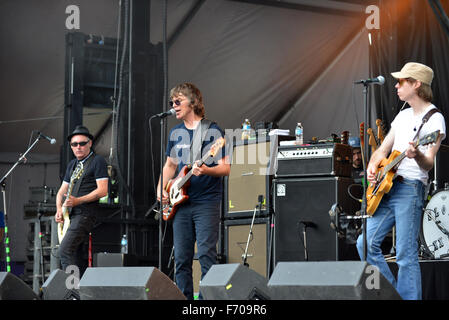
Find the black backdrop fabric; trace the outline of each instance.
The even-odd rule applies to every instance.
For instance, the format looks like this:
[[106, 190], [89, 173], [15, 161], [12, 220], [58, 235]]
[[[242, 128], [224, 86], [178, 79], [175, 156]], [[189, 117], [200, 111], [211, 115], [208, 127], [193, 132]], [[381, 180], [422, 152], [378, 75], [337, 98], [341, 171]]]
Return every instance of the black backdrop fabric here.
[[[373, 37], [374, 44], [371, 53], [371, 67], [374, 74], [384, 75], [386, 79], [384, 86], [374, 88], [377, 118], [383, 119], [389, 130], [391, 122], [404, 104], [398, 99], [395, 88], [396, 80], [391, 76], [391, 72], [399, 71], [405, 63], [414, 61], [425, 64], [434, 69], [434, 79], [432, 83], [434, 98], [433, 102], [442, 112], [446, 120], [446, 127], [448, 127], [449, 111], [449, 92], [446, 87], [449, 80], [449, 63], [447, 57], [449, 42], [449, 36], [443, 28], [428, 1], [417, 0], [409, 1], [388, 1], [382, 0], [380, 4], [381, 14], [381, 25], [379, 30], [375, 30]], [[442, 1], [442, 6], [447, 13], [449, 7], [449, 1]], [[447, 136], [443, 143], [448, 144]]]

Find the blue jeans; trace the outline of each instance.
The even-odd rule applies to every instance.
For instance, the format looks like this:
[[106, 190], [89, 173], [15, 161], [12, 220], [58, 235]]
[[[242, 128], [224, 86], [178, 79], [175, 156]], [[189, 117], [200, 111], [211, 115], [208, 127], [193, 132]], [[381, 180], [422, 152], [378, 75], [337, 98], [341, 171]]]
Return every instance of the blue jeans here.
[[[366, 261], [370, 264], [377, 266], [386, 279], [394, 286], [403, 299], [412, 300], [422, 300], [421, 274], [418, 256], [418, 240], [424, 202], [424, 196], [425, 186], [420, 180], [404, 180], [400, 181], [395, 181], [392, 188], [389, 193], [384, 196], [380, 203], [378, 208], [372, 217], [367, 220], [367, 256]], [[381, 244], [385, 237], [395, 224], [396, 228], [396, 259], [398, 266], [398, 275], [396, 280], [386, 262], [382, 253]], [[363, 234], [358, 237], [357, 246], [360, 258], [363, 258]]]
[[175, 266], [175, 279], [176, 283], [187, 299], [193, 300], [193, 289], [192, 268], [195, 240], [197, 243], [197, 249], [198, 259], [201, 266], [201, 279], [203, 278], [212, 265], [217, 263], [217, 245], [219, 230], [220, 214], [221, 202], [192, 203], [188, 202], [180, 207], [175, 215], [173, 223], [173, 235]]

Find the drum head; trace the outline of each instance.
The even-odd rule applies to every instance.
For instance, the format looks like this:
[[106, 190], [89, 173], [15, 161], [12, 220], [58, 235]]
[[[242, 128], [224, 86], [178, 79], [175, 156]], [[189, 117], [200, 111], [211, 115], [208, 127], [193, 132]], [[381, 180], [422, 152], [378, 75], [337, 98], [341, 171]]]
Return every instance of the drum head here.
[[425, 245], [429, 252], [435, 259], [439, 259], [449, 257], [449, 191], [444, 190], [438, 192], [432, 196], [425, 209], [422, 222], [422, 237]]

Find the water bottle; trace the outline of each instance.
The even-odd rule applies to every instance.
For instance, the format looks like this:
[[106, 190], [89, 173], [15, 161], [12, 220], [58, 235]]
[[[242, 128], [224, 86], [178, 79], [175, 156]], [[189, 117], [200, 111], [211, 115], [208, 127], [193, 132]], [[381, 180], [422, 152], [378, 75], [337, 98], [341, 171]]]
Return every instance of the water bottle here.
[[121, 253], [126, 254], [128, 253], [128, 243], [127, 236], [128, 235], [124, 234], [121, 240]]
[[296, 143], [298, 145], [302, 145], [303, 143], [303, 127], [301, 123], [299, 121], [295, 129]]
[[249, 119], [245, 119], [244, 123], [242, 125], [242, 140], [246, 140], [249, 139], [250, 136], [251, 126]]

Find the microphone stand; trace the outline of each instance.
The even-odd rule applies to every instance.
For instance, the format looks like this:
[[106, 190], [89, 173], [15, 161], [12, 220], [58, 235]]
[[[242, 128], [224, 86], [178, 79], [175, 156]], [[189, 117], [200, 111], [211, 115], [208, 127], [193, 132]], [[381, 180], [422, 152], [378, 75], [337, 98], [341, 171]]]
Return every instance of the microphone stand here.
[[159, 252], [158, 261], [159, 269], [162, 273], [162, 237], [163, 231], [162, 232], [163, 209], [163, 178], [164, 156], [164, 117], [161, 117], [160, 120], [160, 173], [161, 171], [160, 178], [160, 190], [159, 213], [159, 235], [158, 244]]
[[247, 262], [248, 253], [248, 249], [252, 234], [253, 234], [252, 231], [254, 223], [257, 210], [257, 208], [259, 208], [259, 212], [260, 214], [263, 200], [263, 195], [259, 195], [258, 198], [258, 203], [254, 209], [252, 220], [248, 237], [246, 245], [245, 251], [242, 257], [243, 261], [243, 265], [249, 267], [249, 265]]
[[[26, 162], [26, 156], [42, 137], [39, 135], [31, 145], [19, 158], [6, 174], [1, 178], [0, 182], [0, 186], [3, 196], [3, 209], [5, 220], [5, 240], [8, 236], [7, 220], [6, 199], [5, 193], [6, 189], [6, 179], [21, 162]], [[7, 250], [8, 246], [5, 246], [6, 256], [6, 271], [9, 272], [11, 268], [10, 267], [9, 250]]]
[[303, 234], [304, 250], [304, 257], [305, 261], [308, 261], [308, 257], [307, 240], [307, 235], [306, 231], [307, 227], [307, 223], [302, 222], [303, 226]]
[[[369, 149], [368, 136], [364, 133], [364, 155], [363, 159], [364, 161], [363, 165], [364, 171], [364, 176], [362, 180], [363, 184], [363, 195], [361, 209], [362, 222], [363, 244], [363, 257], [361, 257], [362, 262], [367, 260], [367, 218], [366, 214], [367, 202], [366, 196], [367, 186], [367, 167], [368, 161], [367, 161]], [[368, 91], [368, 83], [363, 82], [364, 110], [364, 118], [365, 126], [369, 125], [369, 114]]]
[[[41, 230], [41, 219], [43, 214], [41, 206], [41, 202], [38, 203], [37, 216], [37, 220], [35, 226], [35, 244], [34, 242], [35, 253], [34, 257], [36, 260], [36, 252], [39, 251], [39, 260], [40, 274], [42, 286], [45, 282], [45, 270], [43, 250], [43, 243], [42, 238], [43, 236]], [[34, 278], [35, 278], [39, 276], [38, 274], [34, 274]], [[36, 288], [37, 291], [40, 288]]]

